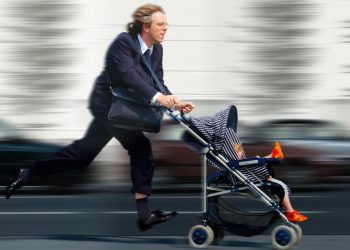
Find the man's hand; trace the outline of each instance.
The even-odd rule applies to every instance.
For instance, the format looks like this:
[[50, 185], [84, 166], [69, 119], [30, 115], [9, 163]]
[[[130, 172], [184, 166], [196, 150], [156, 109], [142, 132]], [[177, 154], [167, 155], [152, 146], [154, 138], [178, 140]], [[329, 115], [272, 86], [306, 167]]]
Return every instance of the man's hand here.
[[191, 102], [185, 102], [181, 103], [177, 103], [176, 106], [176, 110], [180, 111], [184, 113], [188, 113], [192, 111], [194, 108], [195, 107], [193, 103]]
[[178, 102], [176, 96], [172, 95], [164, 95], [160, 94], [157, 98], [158, 103], [165, 107], [169, 109], [172, 107], [176, 104], [178, 104]]

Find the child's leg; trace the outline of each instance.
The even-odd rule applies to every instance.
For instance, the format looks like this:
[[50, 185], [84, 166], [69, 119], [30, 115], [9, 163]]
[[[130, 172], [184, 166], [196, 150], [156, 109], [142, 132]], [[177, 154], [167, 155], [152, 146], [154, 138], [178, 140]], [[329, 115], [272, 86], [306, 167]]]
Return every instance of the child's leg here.
[[281, 181], [273, 178], [270, 176], [268, 179], [268, 181], [275, 183], [279, 185], [283, 188], [284, 192], [284, 196], [281, 202], [282, 206], [286, 209], [286, 215], [287, 219], [291, 222], [300, 222], [304, 221], [308, 219], [307, 217], [299, 213], [297, 210], [293, 209], [293, 208], [290, 201], [289, 196], [290, 191], [287, 185]]
[[281, 181], [271, 177], [271, 175], [268, 179], [268, 181], [278, 184], [283, 188], [285, 194], [284, 197], [281, 202], [282, 206], [288, 211], [292, 212], [294, 210], [292, 206], [290, 201], [289, 196], [290, 191], [287, 185]]

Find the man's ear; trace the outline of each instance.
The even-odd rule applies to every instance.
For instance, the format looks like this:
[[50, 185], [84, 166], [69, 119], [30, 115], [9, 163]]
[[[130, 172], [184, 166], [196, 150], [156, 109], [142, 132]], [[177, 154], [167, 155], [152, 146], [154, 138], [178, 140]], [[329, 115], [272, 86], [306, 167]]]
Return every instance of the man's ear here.
[[144, 32], [149, 32], [150, 28], [150, 26], [148, 24], [144, 23], [143, 22], [142, 29]]

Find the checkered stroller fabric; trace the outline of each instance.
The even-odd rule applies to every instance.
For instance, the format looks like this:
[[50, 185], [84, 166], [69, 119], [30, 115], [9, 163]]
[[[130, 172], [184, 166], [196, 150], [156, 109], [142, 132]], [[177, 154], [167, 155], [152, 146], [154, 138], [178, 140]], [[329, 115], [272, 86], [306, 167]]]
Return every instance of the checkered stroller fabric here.
[[[229, 161], [233, 160], [246, 159], [242, 144], [237, 134], [237, 127], [238, 115], [236, 107], [232, 105], [225, 109], [216, 113], [212, 116], [206, 116], [198, 118], [190, 118], [190, 127], [196, 132], [214, 148], [214, 151], [224, 156]], [[265, 166], [253, 166], [249, 167], [242, 167], [238, 170], [247, 177], [250, 181], [257, 182], [263, 181], [267, 179], [270, 174]], [[208, 157], [208, 165], [212, 166], [221, 171], [226, 170], [221, 164], [214, 159]], [[239, 180], [234, 179], [235, 184], [239, 184]], [[238, 148], [241, 152], [236, 152]]]

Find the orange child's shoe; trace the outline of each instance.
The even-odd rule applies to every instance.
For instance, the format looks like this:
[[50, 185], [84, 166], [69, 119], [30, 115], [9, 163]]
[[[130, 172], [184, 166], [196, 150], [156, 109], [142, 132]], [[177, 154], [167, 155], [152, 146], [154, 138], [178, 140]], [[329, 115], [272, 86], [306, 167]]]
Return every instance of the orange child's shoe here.
[[308, 217], [301, 214], [296, 210], [292, 210], [294, 211], [289, 212], [291, 211], [286, 211], [286, 213], [285, 213], [287, 218], [289, 222], [302, 222], [307, 220], [308, 218]]
[[284, 159], [284, 155], [281, 147], [279, 142], [277, 141], [276, 140], [275, 145], [273, 149], [271, 155], [272, 153], [272, 158], [275, 158]]

